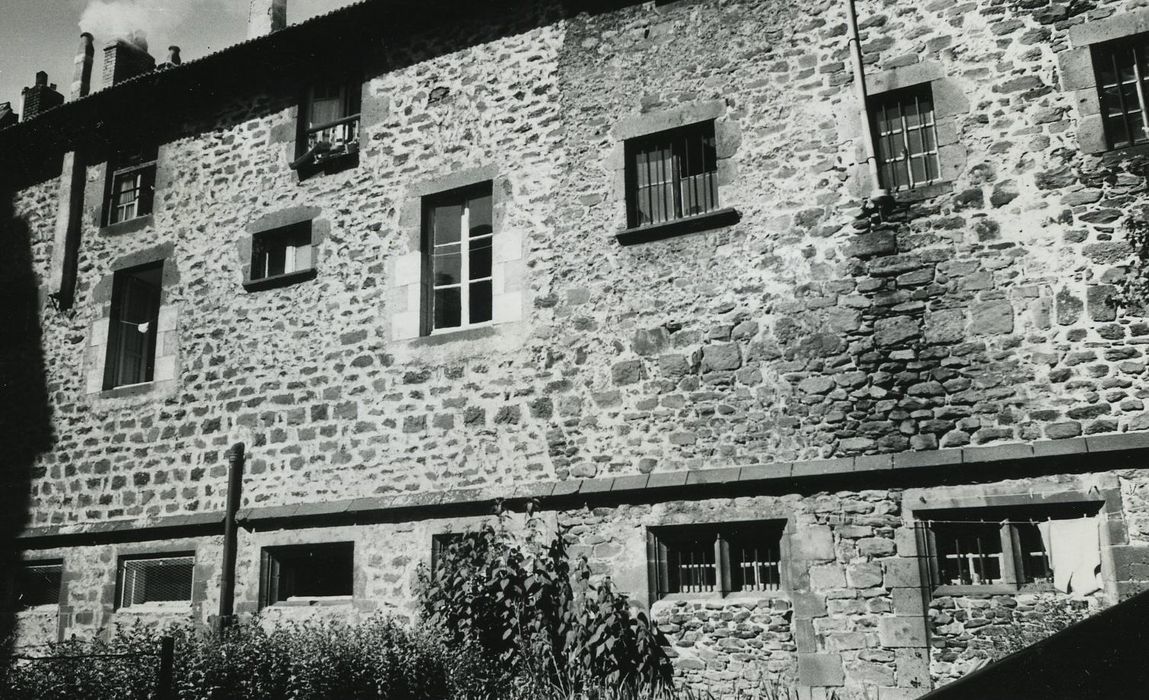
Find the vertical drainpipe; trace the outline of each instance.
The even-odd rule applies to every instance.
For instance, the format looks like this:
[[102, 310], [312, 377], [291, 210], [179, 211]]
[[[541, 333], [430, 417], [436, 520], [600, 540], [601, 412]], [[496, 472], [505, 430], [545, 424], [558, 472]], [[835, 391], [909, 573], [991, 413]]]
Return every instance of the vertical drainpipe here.
[[224, 530], [223, 559], [219, 608], [216, 628], [221, 631], [231, 623], [234, 617], [235, 575], [237, 552], [237, 514], [241, 503], [243, 470], [245, 458], [245, 447], [243, 443], [236, 443], [228, 453], [228, 486]]
[[[49, 280], [49, 294], [61, 309], [71, 308], [76, 283], [85, 191], [86, 164], [82, 153], [73, 149], [63, 156]], [[74, 78], [70, 91], [70, 100], [75, 101], [89, 94], [94, 52], [92, 35], [86, 32], [81, 35], [79, 47], [75, 60]]]
[[854, 82], [859, 106], [868, 171], [871, 182], [871, 200], [879, 202], [888, 198], [889, 194], [881, 186], [871, 122], [868, 110], [868, 98], [862, 52], [860, 43], [855, 0], [847, 0], [849, 32], [849, 40], [854, 77]]

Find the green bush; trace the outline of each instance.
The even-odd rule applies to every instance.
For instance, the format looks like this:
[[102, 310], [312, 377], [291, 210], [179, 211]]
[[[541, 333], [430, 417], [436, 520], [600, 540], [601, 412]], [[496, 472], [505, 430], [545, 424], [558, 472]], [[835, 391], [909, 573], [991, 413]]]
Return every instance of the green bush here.
[[584, 557], [572, 562], [563, 532], [547, 540], [534, 522], [522, 537], [508, 532], [502, 524], [458, 537], [442, 550], [435, 570], [423, 575], [420, 597], [423, 617], [432, 627], [443, 631], [448, 647], [458, 651], [468, 672], [460, 672], [454, 679], [456, 691], [469, 697], [502, 697], [519, 692], [541, 693], [552, 688], [562, 696], [578, 696], [598, 687], [649, 689], [654, 692], [669, 685], [672, 666], [646, 614], [633, 610], [626, 596], [615, 591], [608, 581], [592, 586], [590, 569]]
[[[231, 628], [220, 636], [182, 627], [170, 630], [176, 645], [173, 687], [180, 700], [367, 700], [441, 700], [449, 696], [448, 656], [437, 641], [418, 631], [409, 631], [386, 619], [375, 618], [358, 625], [331, 622], [289, 624], [265, 631], [257, 619]], [[117, 631], [109, 640], [73, 641], [50, 648], [48, 655], [70, 657], [48, 661], [13, 661], [0, 680], [0, 696], [8, 700], [145, 700], [153, 696], [157, 678], [158, 658], [149, 655], [125, 658], [91, 657], [97, 655], [158, 652], [160, 632], [140, 627]]]

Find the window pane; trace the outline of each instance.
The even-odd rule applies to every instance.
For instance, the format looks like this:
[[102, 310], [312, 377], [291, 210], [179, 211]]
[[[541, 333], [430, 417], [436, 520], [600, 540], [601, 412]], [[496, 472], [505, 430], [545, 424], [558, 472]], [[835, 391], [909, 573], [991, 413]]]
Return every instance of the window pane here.
[[42, 605], [57, 605], [59, 601], [62, 578], [62, 564], [27, 564], [20, 569], [17, 579], [17, 600], [18, 606], [24, 608]]
[[190, 556], [155, 559], [127, 560], [121, 562], [122, 578], [121, 605], [128, 606], [152, 602], [190, 601], [191, 597], [194, 563], [194, 558]]
[[279, 601], [294, 597], [314, 597], [349, 596], [353, 594], [353, 548], [342, 544], [287, 551], [273, 555], [278, 559], [280, 580]]
[[470, 251], [470, 266], [469, 275], [471, 280], [481, 279], [490, 277], [492, 272], [492, 264], [493, 242], [493, 238], [486, 238], [471, 242]]
[[462, 258], [458, 244], [449, 246], [444, 246], [436, 250], [433, 256], [433, 281], [435, 286], [440, 286], [458, 284], [462, 281], [461, 274], [461, 264]]
[[312, 102], [310, 125], [312, 128], [336, 121], [347, 115], [343, 114], [343, 99], [339, 96], [331, 97], [318, 97]]
[[106, 382], [107, 388], [151, 381], [157, 332], [162, 264], [156, 264], [116, 273], [113, 285], [113, 296], [108, 349]]
[[469, 322], [473, 324], [486, 322], [492, 319], [493, 300], [492, 295], [492, 283], [488, 281], [474, 282], [470, 286], [469, 313]]
[[433, 241], [436, 245], [455, 242], [459, 241], [463, 208], [461, 204], [452, 204], [434, 207], [433, 212], [433, 218], [434, 236]]
[[468, 200], [470, 236], [474, 237], [492, 233], [492, 198], [490, 194], [485, 194]]
[[276, 246], [269, 249], [266, 253], [266, 264], [267, 276], [282, 275], [285, 271], [285, 263], [286, 257], [284, 248], [281, 246]]
[[936, 523], [932, 525], [936, 538], [942, 585], [984, 585], [1002, 582], [1002, 558], [1000, 525], [996, 523]]
[[433, 302], [434, 308], [434, 328], [446, 328], [457, 327], [461, 325], [461, 288], [435, 289]]

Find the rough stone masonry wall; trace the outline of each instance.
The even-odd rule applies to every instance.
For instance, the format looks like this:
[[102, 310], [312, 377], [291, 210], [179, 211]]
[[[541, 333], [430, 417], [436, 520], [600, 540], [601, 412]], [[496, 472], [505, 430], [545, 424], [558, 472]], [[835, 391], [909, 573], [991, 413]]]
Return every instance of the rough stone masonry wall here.
[[[859, 3], [867, 62], [875, 73], [930, 62], [940, 65], [971, 106], [955, 127], [967, 153], [952, 193], [896, 210], [882, 223], [863, 216], [856, 178], [857, 145], [842, 4], [741, 1], [641, 5], [497, 35], [485, 27], [465, 50], [440, 26], [391, 49], [414, 63], [369, 77], [364, 89], [364, 146], [357, 169], [300, 182], [287, 166], [296, 114], [288, 99], [264, 96], [222, 108], [161, 148], [156, 210], [150, 227], [131, 233], [100, 233], [95, 222], [105, 168], [92, 164], [75, 312], [44, 311], [44, 335], [57, 440], [34, 484], [33, 526], [222, 509], [223, 451], [234, 439], [246, 441], [251, 455], [244, 505], [273, 505], [432, 489], [627, 474], [1065, 437], [1147, 428], [1144, 348], [1149, 323], [1110, 303], [1130, 254], [1119, 223], [1144, 203], [1144, 183], [1128, 165], [1079, 153], [1072, 100], [1060, 90], [1057, 62], [1069, 25], [1147, 4], [1099, 2], [1071, 17], [1063, 4], [995, 2]], [[400, 213], [419, 184], [475, 168], [494, 168], [506, 182], [506, 231], [524, 240], [526, 320], [483, 337], [391, 343], [388, 259], [410, 252], [411, 225]], [[848, 682], [908, 687], [923, 676], [911, 646], [892, 638], [902, 612], [877, 610], [891, 594], [887, 523], [888, 512], [841, 514], [842, 501], [872, 503], [866, 494], [842, 494], [813, 518], [825, 533], [790, 619], [811, 676], [846, 673]], [[743, 215], [730, 229], [626, 248], [612, 238], [624, 224], [623, 198], [615, 180], [618, 122], [722, 103], [723, 202]], [[181, 280], [169, 293], [179, 312], [180, 375], [176, 393], [112, 399], [86, 396], [84, 349], [99, 313], [95, 288], [117, 259], [164, 242], [172, 245]], [[245, 294], [238, 248], [248, 223], [269, 213], [317, 206], [331, 229], [317, 251], [318, 279], [275, 291]], [[39, 274], [46, 279], [55, 202], [54, 182], [20, 192], [16, 205], [34, 229]], [[739, 675], [739, 659], [724, 652], [685, 672]], [[1124, 490], [1141, 495], [1145, 475], [1130, 472]], [[714, 634], [693, 639], [694, 649], [722, 649]], [[448, 87], [449, 100], [429, 100], [435, 87]]]

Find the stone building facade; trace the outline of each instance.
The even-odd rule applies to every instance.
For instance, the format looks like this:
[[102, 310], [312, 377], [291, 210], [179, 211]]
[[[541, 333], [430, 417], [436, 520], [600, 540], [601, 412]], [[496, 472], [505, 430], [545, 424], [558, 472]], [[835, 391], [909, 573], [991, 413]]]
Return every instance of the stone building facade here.
[[[1149, 326], [1138, 300], [1122, 293], [1140, 268], [1128, 233], [1149, 206], [1140, 142], [1114, 149], [1098, 58], [1121, 40], [1149, 48], [1149, 1], [859, 1], [859, 37], [870, 100], [929, 89], [936, 175], [874, 204], [845, 1], [519, 2], [450, 9], [371, 0], [185, 64], [144, 71], [0, 132], [6, 183], [2, 218], [13, 288], [32, 323], [12, 346], [30, 364], [4, 368], [10, 386], [31, 382], [4, 413], [12, 434], [45, 436], [17, 453], [8, 495], [21, 517], [9, 545], [29, 566], [58, 567], [59, 598], [11, 614], [22, 646], [142, 620], [210, 623], [219, 606], [229, 447], [246, 444], [234, 609], [268, 616], [410, 614], [417, 568], [430, 560], [433, 536], [484, 523], [496, 502], [568, 527], [578, 552], [652, 613], [671, 642], [682, 679], [724, 692], [754, 686], [762, 676], [793, 678], [807, 697], [909, 699], [978, 667], [1008, 635], [1041, 634], [1052, 609], [1082, 615], [1140, 592], [1149, 580], [1149, 377], [1145, 353]], [[427, 221], [459, 191], [490, 198], [489, 286], [471, 285], [470, 328], [434, 329]], [[639, 144], [700, 125], [711, 130], [713, 196], [702, 215], [635, 227], [632, 170]], [[1075, 595], [1032, 579], [1030, 524], [1094, 517], [1100, 588]], [[320, 544], [354, 543], [345, 593], [277, 600], [267, 574]], [[698, 537], [744, 544], [750, 530], [762, 552], [719, 544], [706, 576], [739, 579], [744, 588], [657, 580]], [[132, 600], [133, 561], [187, 566], [190, 588], [183, 602]], [[359, 118], [315, 152], [305, 114], [333, 83]], [[156, 288], [153, 316], [132, 326], [146, 337], [143, 365], [125, 359], [125, 285]], [[986, 545], [985, 526], [999, 528], [996, 581], [943, 582], [948, 565], [989, 561], [944, 538]], [[146, 208], [116, 210], [136, 171], [153, 193]], [[754, 587], [746, 577], [770, 564], [778, 579]], [[295, 256], [269, 275], [268, 249]]]

